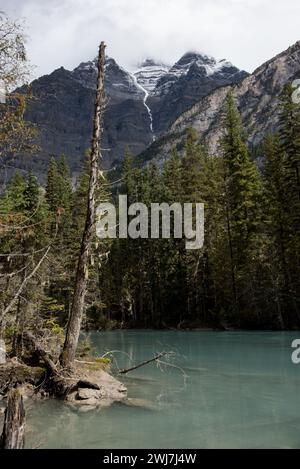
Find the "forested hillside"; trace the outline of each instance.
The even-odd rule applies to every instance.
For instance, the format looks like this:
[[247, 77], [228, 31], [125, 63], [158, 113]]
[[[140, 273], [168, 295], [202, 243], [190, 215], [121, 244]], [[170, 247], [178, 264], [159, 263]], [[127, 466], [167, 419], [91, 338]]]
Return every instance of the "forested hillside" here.
[[[98, 202], [117, 200], [118, 194], [128, 194], [129, 203], [142, 202], [150, 206], [150, 202], [203, 202], [205, 206], [205, 242], [202, 250], [186, 252], [184, 240], [172, 239], [119, 239], [102, 241], [95, 238], [90, 262], [85, 327], [93, 328], [114, 327], [190, 327], [294, 328], [299, 326], [299, 238], [300, 202], [298, 169], [300, 150], [300, 107], [292, 102], [293, 88], [289, 85], [283, 89], [280, 104], [280, 133], [267, 137], [262, 148], [265, 161], [263, 168], [259, 170], [244, 141], [241, 121], [232, 96], [227, 97], [219, 154], [211, 154], [199, 144], [192, 129], [187, 133], [183, 159], [175, 151], [161, 170], [152, 163], [143, 169], [134, 166], [132, 157], [127, 153], [124, 158], [121, 182], [115, 185], [101, 177], [97, 197]], [[84, 167], [75, 188], [72, 187], [69, 169], [63, 156], [60, 160], [52, 159], [48, 168], [46, 187], [40, 187], [34, 175], [24, 176], [17, 172], [1, 197], [1, 302], [3, 311], [18, 287], [49, 246], [52, 246], [38, 274], [31, 279], [8, 315], [2, 315], [2, 323], [7, 334], [18, 335], [19, 328], [44, 327], [59, 331], [65, 326], [69, 311], [77, 259], [84, 222], [88, 180], [88, 174]]]

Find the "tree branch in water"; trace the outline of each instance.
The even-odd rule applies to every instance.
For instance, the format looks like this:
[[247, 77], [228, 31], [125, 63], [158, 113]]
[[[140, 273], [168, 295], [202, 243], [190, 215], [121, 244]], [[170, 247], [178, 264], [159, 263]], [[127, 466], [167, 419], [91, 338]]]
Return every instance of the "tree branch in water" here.
[[119, 371], [120, 374], [125, 374], [132, 371], [137, 369], [148, 364], [158, 360], [164, 356], [168, 355], [171, 352], [162, 352], [160, 353], [154, 357], [141, 363], [129, 368], [120, 370]]

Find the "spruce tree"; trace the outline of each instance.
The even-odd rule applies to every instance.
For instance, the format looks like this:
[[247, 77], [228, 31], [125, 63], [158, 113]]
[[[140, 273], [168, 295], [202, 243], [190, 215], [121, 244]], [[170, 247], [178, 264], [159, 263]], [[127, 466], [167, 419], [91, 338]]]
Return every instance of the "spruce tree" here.
[[71, 205], [72, 199], [72, 185], [70, 171], [65, 155], [62, 155], [58, 169], [59, 176], [60, 192], [60, 202], [62, 206], [65, 210], [69, 210]]
[[46, 199], [48, 203], [49, 208], [52, 213], [56, 214], [58, 208], [60, 204], [60, 197], [61, 187], [59, 173], [56, 158], [52, 157], [49, 164], [47, 173], [46, 192]]
[[30, 214], [31, 214], [38, 208], [40, 196], [40, 191], [38, 182], [36, 177], [30, 172], [28, 176], [27, 182], [24, 191], [24, 207], [26, 211]]
[[280, 97], [280, 111], [279, 130], [280, 140], [286, 159], [286, 176], [288, 180], [290, 196], [295, 199], [294, 203], [300, 204], [300, 107], [298, 103], [293, 102], [293, 97], [294, 89], [291, 83], [285, 84], [285, 86]]
[[240, 309], [240, 300], [247, 288], [247, 282], [253, 282], [253, 268], [259, 234], [260, 221], [259, 204], [262, 189], [260, 176], [256, 165], [250, 158], [249, 152], [246, 144], [240, 115], [237, 109], [233, 95], [229, 94], [226, 101], [226, 107], [224, 119], [224, 134], [221, 142], [221, 146], [224, 165], [224, 181], [226, 212], [227, 233], [230, 257], [233, 298], [235, 314]]
[[290, 277], [288, 259], [288, 233], [287, 229], [289, 221], [286, 210], [285, 187], [285, 170], [284, 153], [280, 143], [279, 136], [276, 134], [267, 136], [263, 144], [264, 166], [263, 178], [264, 186], [264, 196], [262, 200], [264, 205], [264, 224], [266, 239], [265, 247], [266, 253], [265, 266], [269, 268], [265, 270], [264, 280], [265, 286], [265, 294], [268, 290], [268, 285], [266, 285], [266, 281], [270, 280], [272, 297], [272, 306], [274, 306], [277, 313], [278, 324], [283, 328], [286, 322], [285, 313], [287, 313], [285, 306], [286, 302], [285, 294], [289, 292]]
[[11, 212], [22, 212], [24, 209], [24, 193], [26, 185], [26, 181], [18, 170], [14, 175], [8, 185], [4, 195], [1, 200], [2, 211]]
[[285, 224], [286, 240], [286, 253], [289, 277], [289, 285], [287, 295], [289, 299], [289, 306], [294, 315], [293, 322], [299, 324], [300, 311], [298, 299], [300, 292], [300, 284], [299, 280], [300, 268], [300, 239], [299, 235], [300, 229], [300, 178], [299, 174], [300, 168], [300, 108], [299, 104], [295, 103], [292, 96], [294, 91], [292, 86], [289, 82], [284, 88], [280, 98], [279, 135], [281, 147], [283, 154], [283, 167], [284, 181], [282, 189], [284, 193], [285, 204], [284, 208], [286, 221]]

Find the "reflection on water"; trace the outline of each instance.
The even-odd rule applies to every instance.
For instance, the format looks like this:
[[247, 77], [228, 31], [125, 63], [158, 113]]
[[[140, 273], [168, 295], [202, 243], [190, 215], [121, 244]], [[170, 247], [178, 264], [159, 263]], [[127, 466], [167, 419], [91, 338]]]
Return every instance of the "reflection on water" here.
[[102, 354], [110, 350], [122, 350], [128, 354], [116, 353], [119, 368], [132, 365], [129, 356], [137, 363], [152, 357], [155, 353], [166, 349], [176, 351], [176, 359], [171, 362], [180, 368], [171, 367], [161, 370], [153, 363], [122, 377], [129, 390], [129, 397], [149, 400], [153, 404], [149, 408], [129, 407], [119, 404], [104, 410], [81, 411], [54, 400], [28, 404], [27, 447], [58, 448], [247, 448], [300, 448], [300, 367], [291, 363], [291, 341], [299, 336], [295, 333], [200, 332], [117, 331], [90, 334], [96, 354]]

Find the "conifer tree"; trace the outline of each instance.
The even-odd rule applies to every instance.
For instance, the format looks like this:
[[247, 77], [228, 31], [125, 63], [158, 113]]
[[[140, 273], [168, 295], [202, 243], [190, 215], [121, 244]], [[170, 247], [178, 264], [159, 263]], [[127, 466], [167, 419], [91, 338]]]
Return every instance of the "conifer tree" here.
[[61, 186], [60, 190], [60, 194], [61, 198], [60, 202], [63, 208], [67, 211], [69, 210], [71, 205], [72, 199], [72, 187], [70, 171], [65, 155], [62, 155], [58, 169], [59, 177], [59, 181]]
[[26, 183], [23, 177], [18, 170], [14, 175], [8, 185], [4, 195], [1, 198], [1, 207], [2, 207], [1, 211], [9, 212], [22, 212], [24, 209], [24, 194]]
[[274, 299], [277, 312], [278, 324], [283, 328], [285, 323], [284, 312], [286, 301], [284, 294], [288, 292], [290, 280], [288, 260], [287, 255], [288, 231], [287, 233], [288, 219], [286, 210], [285, 189], [285, 170], [284, 153], [280, 143], [279, 135], [267, 135], [263, 145], [263, 154], [265, 159], [263, 179], [264, 185], [264, 196], [263, 198], [264, 208], [263, 212], [266, 237], [266, 254], [265, 265], [268, 265], [269, 272], [265, 271], [265, 280], [267, 276], [271, 283], [271, 292]]
[[28, 176], [27, 182], [24, 191], [24, 205], [26, 212], [30, 213], [31, 214], [38, 208], [40, 195], [39, 185], [37, 179], [33, 174], [31, 171]]
[[53, 156], [50, 161], [47, 174], [46, 191], [46, 199], [48, 203], [49, 208], [52, 213], [56, 214], [60, 201], [60, 188], [59, 173], [56, 159]]
[[293, 102], [293, 97], [294, 89], [291, 83], [288, 83], [283, 90], [280, 97], [280, 128], [279, 132], [281, 145], [285, 154], [286, 162], [286, 170], [289, 187], [290, 196], [296, 198], [295, 203], [300, 204], [300, 107], [298, 103]]
[[292, 101], [294, 89], [289, 82], [283, 89], [280, 100], [279, 136], [281, 147], [283, 154], [283, 166], [284, 182], [281, 189], [284, 193], [285, 228], [286, 236], [286, 262], [288, 267], [289, 285], [287, 295], [289, 299], [290, 307], [294, 317], [289, 320], [298, 324], [300, 315], [299, 303], [298, 299], [300, 291], [299, 272], [300, 274], [300, 239], [299, 235], [300, 229], [300, 178], [299, 174], [300, 168], [300, 105]]
[[227, 233], [230, 257], [233, 298], [235, 313], [238, 313], [241, 296], [247, 292], [247, 275], [250, 282], [253, 277], [250, 273], [252, 266], [250, 260], [255, 257], [256, 243], [258, 239], [260, 222], [259, 211], [259, 203], [261, 196], [261, 181], [257, 167], [251, 159], [245, 140], [240, 116], [232, 94], [229, 94], [226, 101], [226, 107], [224, 119], [224, 134], [221, 143], [222, 154], [224, 163], [224, 172], [225, 194]]

